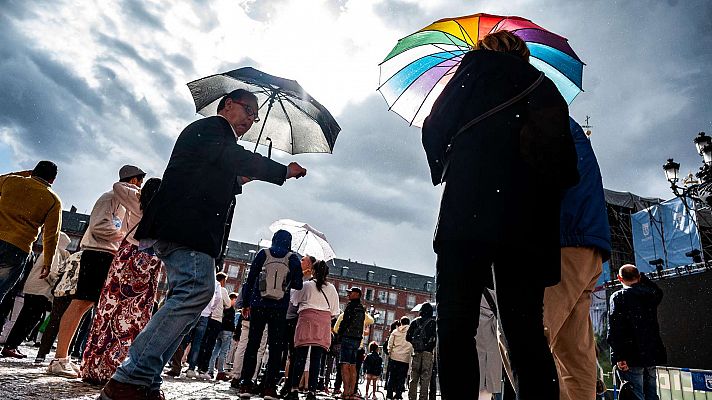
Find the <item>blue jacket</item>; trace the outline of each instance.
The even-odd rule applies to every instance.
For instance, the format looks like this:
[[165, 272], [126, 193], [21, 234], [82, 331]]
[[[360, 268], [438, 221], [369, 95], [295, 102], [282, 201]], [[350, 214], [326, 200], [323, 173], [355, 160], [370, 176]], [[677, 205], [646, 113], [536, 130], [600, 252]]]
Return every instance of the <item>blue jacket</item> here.
[[[266, 259], [266, 255], [265, 251], [269, 251], [273, 257], [284, 257], [290, 250], [292, 237], [290, 233], [283, 230], [278, 230], [274, 235], [272, 241], [272, 246], [267, 250], [263, 249], [258, 252], [254, 259], [246, 281], [242, 288], [242, 295], [243, 307], [252, 307], [275, 308], [287, 310], [289, 302], [290, 291], [288, 290], [281, 300], [262, 299], [259, 289], [259, 275]], [[295, 252], [289, 257], [289, 267], [290, 271], [287, 277], [290, 289], [300, 290], [303, 286], [303, 274], [299, 257]]]
[[611, 246], [610, 231], [601, 174], [596, 158], [589, 140], [578, 123], [573, 118], [569, 118], [571, 133], [573, 137], [578, 159], [577, 167], [580, 178], [579, 184], [565, 191], [561, 202], [560, 225], [560, 247], [574, 247], [585, 246], [596, 247], [601, 251], [604, 263], [610, 258]]

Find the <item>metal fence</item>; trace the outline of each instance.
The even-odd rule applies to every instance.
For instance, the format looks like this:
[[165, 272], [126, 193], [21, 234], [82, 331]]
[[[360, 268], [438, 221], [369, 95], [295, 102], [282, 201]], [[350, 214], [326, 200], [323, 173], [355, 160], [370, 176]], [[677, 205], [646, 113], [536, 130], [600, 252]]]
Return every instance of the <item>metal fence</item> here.
[[712, 400], [712, 371], [680, 368], [658, 367], [657, 374], [658, 392], [661, 400]]

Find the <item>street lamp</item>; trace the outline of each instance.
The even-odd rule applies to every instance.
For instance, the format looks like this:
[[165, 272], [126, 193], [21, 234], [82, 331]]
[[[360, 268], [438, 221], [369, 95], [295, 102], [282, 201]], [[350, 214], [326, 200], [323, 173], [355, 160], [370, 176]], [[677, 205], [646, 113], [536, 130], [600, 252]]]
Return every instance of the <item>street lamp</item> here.
[[671, 158], [662, 166], [666, 179], [671, 185], [671, 190], [676, 197], [685, 198], [690, 198], [701, 205], [706, 206], [712, 205], [712, 198], [710, 188], [712, 181], [712, 137], [706, 135], [705, 132], [700, 132], [693, 140], [697, 153], [703, 158], [703, 162], [695, 176], [700, 180], [696, 180], [690, 176], [683, 180], [683, 187], [678, 186], [680, 168], [680, 164], [676, 162]]

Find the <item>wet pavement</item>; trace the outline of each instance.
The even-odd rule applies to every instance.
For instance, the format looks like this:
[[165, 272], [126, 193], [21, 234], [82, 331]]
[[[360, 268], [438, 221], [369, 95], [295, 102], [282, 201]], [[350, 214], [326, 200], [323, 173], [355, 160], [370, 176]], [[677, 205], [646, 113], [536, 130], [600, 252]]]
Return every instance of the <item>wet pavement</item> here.
[[[50, 375], [45, 372], [50, 358], [43, 364], [33, 364], [37, 349], [32, 347], [22, 346], [19, 350], [28, 356], [26, 359], [0, 358], [0, 400], [30, 399], [57, 400], [97, 400], [101, 387], [86, 384], [79, 379], [71, 379]], [[163, 391], [166, 399], [239, 399], [237, 390], [231, 388], [229, 382], [221, 382], [182, 378], [175, 379], [164, 375]], [[318, 399], [331, 399], [332, 397], [320, 395]], [[261, 399], [261, 397], [253, 397], [254, 400]], [[383, 393], [377, 397], [383, 399]]]

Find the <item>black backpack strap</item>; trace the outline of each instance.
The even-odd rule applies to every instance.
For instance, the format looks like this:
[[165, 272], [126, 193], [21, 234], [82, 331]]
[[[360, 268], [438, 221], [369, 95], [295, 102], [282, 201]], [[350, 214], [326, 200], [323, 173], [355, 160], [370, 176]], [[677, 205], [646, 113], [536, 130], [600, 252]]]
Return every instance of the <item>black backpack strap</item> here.
[[498, 312], [496, 302], [489, 290], [486, 288], [483, 289], [483, 294], [487, 303], [492, 311], [495, 317], [498, 317]]

